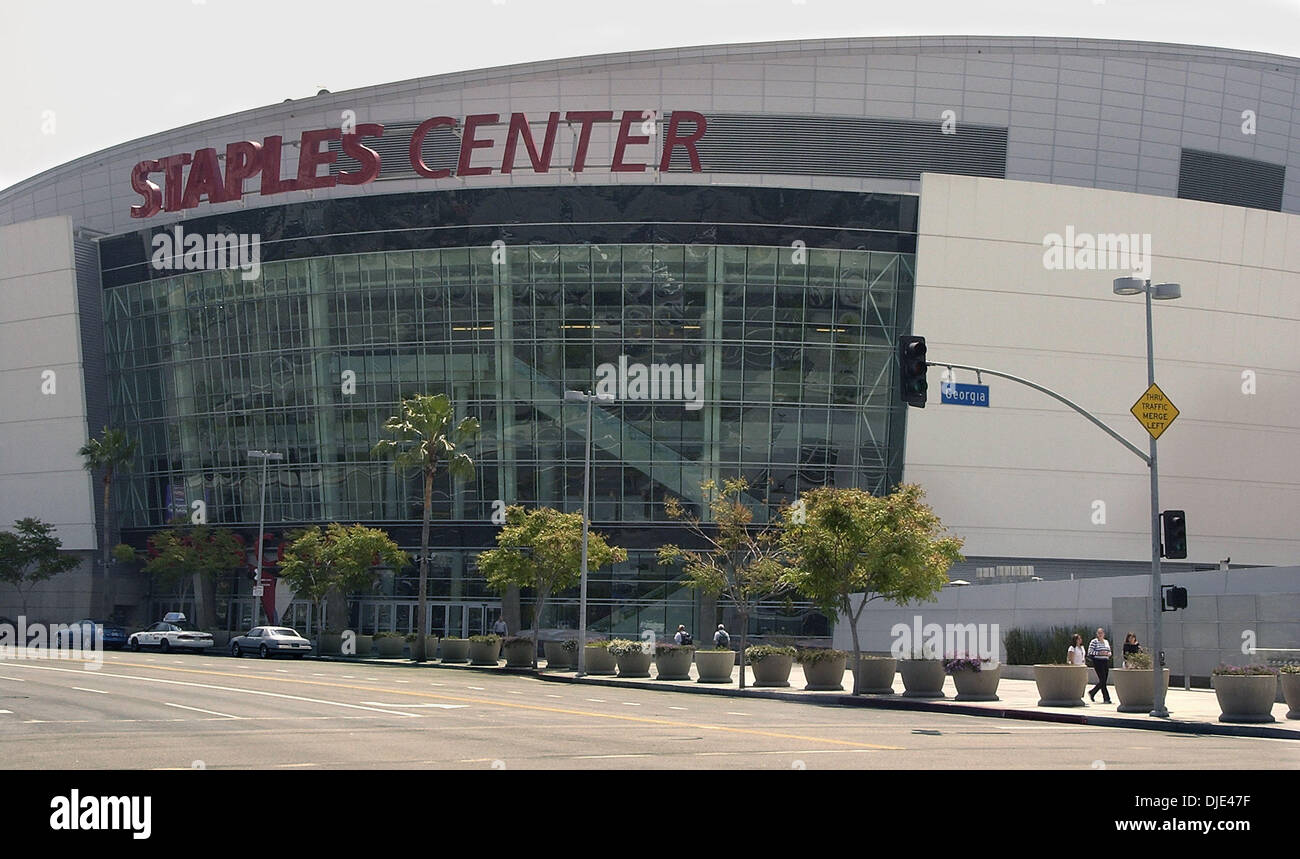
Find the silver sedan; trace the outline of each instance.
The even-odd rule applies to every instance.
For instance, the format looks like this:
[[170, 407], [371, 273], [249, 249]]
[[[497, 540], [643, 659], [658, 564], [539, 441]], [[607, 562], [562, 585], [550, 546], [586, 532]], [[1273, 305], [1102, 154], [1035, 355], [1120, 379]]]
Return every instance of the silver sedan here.
[[252, 629], [246, 634], [232, 638], [230, 645], [231, 656], [238, 657], [247, 652], [256, 652], [262, 659], [280, 655], [289, 655], [300, 658], [310, 652], [313, 644], [292, 629], [283, 627], [260, 626]]

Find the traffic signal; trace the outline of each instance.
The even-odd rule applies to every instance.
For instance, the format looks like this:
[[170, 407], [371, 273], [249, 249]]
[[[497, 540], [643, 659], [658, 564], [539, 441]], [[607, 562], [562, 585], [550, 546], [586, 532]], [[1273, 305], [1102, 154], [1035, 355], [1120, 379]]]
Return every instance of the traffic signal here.
[[1169, 510], [1161, 512], [1162, 527], [1164, 538], [1164, 547], [1163, 556], [1172, 559], [1181, 559], [1187, 557], [1187, 546], [1185, 512], [1181, 510]]
[[1165, 600], [1167, 610], [1186, 609], [1188, 604], [1187, 591], [1185, 588], [1174, 586], [1169, 586], [1167, 596]]
[[917, 336], [899, 336], [898, 341], [898, 357], [900, 373], [900, 392], [902, 401], [910, 406], [925, 408], [928, 384], [926, 377], [927, 366], [925, 337]]

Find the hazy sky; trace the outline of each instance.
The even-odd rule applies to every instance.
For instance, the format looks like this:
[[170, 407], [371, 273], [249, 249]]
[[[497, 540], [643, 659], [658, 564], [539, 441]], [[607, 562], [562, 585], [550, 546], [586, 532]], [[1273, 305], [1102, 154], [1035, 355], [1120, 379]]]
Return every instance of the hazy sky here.
[[11, 3], [5, 11], [6, 36], [0, 56], [0, 109], [8, 120], [0, 163], [0, 188], [82, 155], [155, 132], [328, 89], [334, 92], [440, 73], [581, 55], [709, 44], [836, 37], [961, 34], [1089, 37], [1211, 45], [1295, 56], [1300, 53], [1300, 0], [889, 0], [661, 0], [633, 3], [610, 0], [461, 0], [457, 2], [222, 0], [122, 0], [76, 3]]

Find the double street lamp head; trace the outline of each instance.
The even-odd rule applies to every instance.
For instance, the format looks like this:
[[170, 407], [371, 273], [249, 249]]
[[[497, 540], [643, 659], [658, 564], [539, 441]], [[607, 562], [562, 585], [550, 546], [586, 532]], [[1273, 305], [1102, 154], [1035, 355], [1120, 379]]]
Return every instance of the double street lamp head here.
[[564, 400], [567, 401], [586, 402], [591, 401], [612, 401], [616, 399], [613, 394], [605, 393], [586, 393], [579, 391], [573, 391], [565, 391]]
[[1130, 276], [1113, 279], [1113, 292], [1117, 295], [1126, 296], [1140, 294], [1150, 289], [1152, 300], [1169, 300], [1181, 298], [1181, 286], [1177, 283], [1163, 283], [1152, 286], [1149, 280]]

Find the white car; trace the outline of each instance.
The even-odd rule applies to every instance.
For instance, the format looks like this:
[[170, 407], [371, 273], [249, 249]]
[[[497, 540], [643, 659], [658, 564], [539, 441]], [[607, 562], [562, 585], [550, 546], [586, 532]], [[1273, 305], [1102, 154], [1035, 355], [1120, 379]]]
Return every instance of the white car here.
[[245, 653], [256, 652], [263, 659], [281, 655], [288, 655], [301, 658], [313, 649], [311, 642], [290, 628], [263, 626], [253, 628], [245, 635], [232, 638], [230, 646], [232, 656], [238, 657]]
[[212, 634], [199, 631], [189, 625], [183, 613], [169, 611], [163, 620], [131, 635], [127, 642], [127, 649], [137, 652], [144, 647], [158, 648], [165, 653], [173, 649], [201, 651], [209, 649], [215, 644]]

